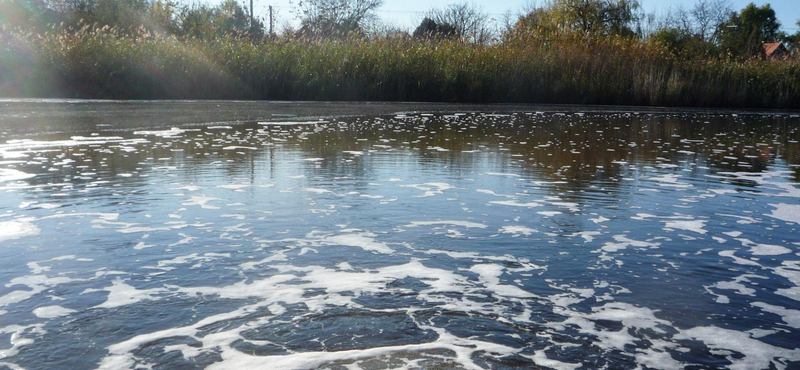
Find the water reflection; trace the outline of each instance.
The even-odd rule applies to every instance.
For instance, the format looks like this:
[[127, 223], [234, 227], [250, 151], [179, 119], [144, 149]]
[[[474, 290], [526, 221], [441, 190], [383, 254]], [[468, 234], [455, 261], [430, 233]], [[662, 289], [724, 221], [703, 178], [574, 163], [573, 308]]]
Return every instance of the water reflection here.
[[[300, 368], [512, 368], [538, 366], [558, 368], [639, 368], [758, 368], [797, 366], [800, 356], [797, 302], [800, 298], [799, 223], [800, 118], [785, 114], [683, 113], [502, 108], [494, 112], [445, 112], [338, 116], [334, 113], [286, 113], [303, 124], [280, 123], [276, 111], [258, 112], [255, 104], [226, 123], [216, 116], [232, 113], [236, 104], [215, 110], [206, 124], [169, 127], [174, 117], [161, 120], [160, 110], [200, 119], [198, 112], [182, 112], [182, 103], [140, 103], [102, 110], [86, 121], [86, 108], [48, 107], [35, 124], [48, 129], [37, 135], [6, 116], [0, 158], [0, 245], [9, 252], [0, 255], [0, 334], [7, 343], [0, 352], [8, 362], [27, 368], [241, 367]], [[114, 113], [133, 118], [139, 112], [143, 117], [130, 131], [106, 122]], [[61, 130], [48, 115], [69, 117]]]

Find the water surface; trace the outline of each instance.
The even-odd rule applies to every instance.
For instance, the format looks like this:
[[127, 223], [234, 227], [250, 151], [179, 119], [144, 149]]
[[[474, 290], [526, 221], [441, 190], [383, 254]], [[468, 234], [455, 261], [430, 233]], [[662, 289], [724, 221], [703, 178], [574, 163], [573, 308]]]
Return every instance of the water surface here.
[[0, 123], [0, 367], [34, 369], [142, 368], [279, 369], [498, 369], [527, 368], [790, 369], [800, 367], [800, 120], [790, 112], [718, 112], [547, 107], [186, 102], [14, 102], [3, 102]]

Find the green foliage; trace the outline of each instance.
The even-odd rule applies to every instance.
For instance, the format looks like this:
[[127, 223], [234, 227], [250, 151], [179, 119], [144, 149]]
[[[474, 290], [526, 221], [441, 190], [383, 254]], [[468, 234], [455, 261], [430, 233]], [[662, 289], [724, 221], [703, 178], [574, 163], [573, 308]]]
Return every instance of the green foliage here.
[[413, 38], [426, 40], [431, 39], [455, 39], [459, 38], [457, 29], [452, 25], [448, 23], [442, 23], [440, 24], [433, 20], [427, 17], [425, 17], [413, 33]]
[[226, 35], [249, 36], [255, 38], [264, 37], [263, 24], [259, 19], [253, 19], [253, 27], [250, 26], [250, 18], [242, 6], [234, 0], [226, 0], [217, 7], [210, 7], [206, 5], [194, 5], [190, 7], [183, 8], [177, 19], [178, 24], [177, 31], [173, 33], [198, 38], [213, 38]]
[[695, 59], [715, 53], [714, 45], [705, 41], [701, 35], [676, 28], [664, 28], [659, 30], [650, 36], [651, 40], [662, 45], [677, 55], [689, 58]]
[[776, 42], [781, 38], [780, 29], [780, 23], [778, 22], [774, 11], [769, 4], [759, 7], [751, 3], [737, 14], [732, 14], [729, 21], [722, 24], [722, 33], [720, 37], [720, 44], [721, 48], [736, 56], [753, 56], [759, 53], [764, 42]]
[[576, 34], [596, 36], [634, 36], [633, 27], [639, 5], [638, 0], [554, 0], [541, 7], [535, 8], [520, 18], [511, 30], [513, 36], [527, 35], [551, 37], [555, 35]]
[[791, 35], [787, 35], [784, 37], [784, 41], [787, 45], [787, 46], [790, 50], [797, 51], [800, 47], [800, 20], [796, 22], [797, 28], [798, 26], [798, 31]]
[[40, 1], [22, 0], [0, 0], [0, 26], [7, 28], [16, 28], [42, 32], [51, 28], [71, 30], [76, 31], [88, 26], [93, 27], [108, 26], [128, 35], [136, 34], [143, 30], [154, 33], [189, 36], [203, 38], [212, 38], [224, 35], [235, 35], [259, 38], [264, 36], [264, 25], [260, 19], [252, 19], [245, 8], [234, 0], [225, 0], [219, 6], [196, 5], [182, 6], [175, 0], [44, 0]]
[[539, 43], [522, 40], [487, 46], [448, 40], [426, 41], [383, 39], [308, 40], [276, 39], [258, 40], [229, 36], [206, 39], [159, 35], [142, 30], [133, 35], [106, 28], [85, 28], [77, 32], [58, 31], [39, 34], [20, 32], [0, 33], [0, 96], [156, 99], [160, 98], [437, 101], [528, 103], [558, 103], [786, 108], [800, 108], [800, 61], [722, 60], [706, 58], [694, 59], [676, 56], [660, 44], [642, 42], [624, 37], [565, 36]]

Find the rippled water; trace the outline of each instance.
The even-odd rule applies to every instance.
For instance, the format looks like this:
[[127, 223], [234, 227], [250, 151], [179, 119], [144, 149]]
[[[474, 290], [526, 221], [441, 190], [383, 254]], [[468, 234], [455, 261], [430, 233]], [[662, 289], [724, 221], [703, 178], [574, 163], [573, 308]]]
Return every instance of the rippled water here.
[[[429, 107], [352, 105], [347, 113], [322, 104], [297, 108], [239, 103], [46, 103], [7, 103], [16, 109], [0, 117], [0, 367], [33, 369], [142, 368], [283, 369], [360, 369], [661, 368], [798, 369], [800, 360], [800, 117], [786, 113], [754, 114], [507, 107]], [[205, 124], [199, 107], [210, 112]], [[186, 111], [183, 122], [171, 114]]]

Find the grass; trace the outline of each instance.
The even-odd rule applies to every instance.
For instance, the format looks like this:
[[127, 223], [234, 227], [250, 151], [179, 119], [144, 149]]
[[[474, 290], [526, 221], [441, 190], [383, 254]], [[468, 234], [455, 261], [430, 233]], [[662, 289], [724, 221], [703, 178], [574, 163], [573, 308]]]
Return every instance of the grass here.
[[40, 34], [12, 31], [0, 31], [0, 97], [60, 97], [138, 99], [242, 99], [309, 100], [430, 101], [465, 102], [608, 104], [711, 107], [800, 108], [800, 60], [783, 61], [698, 59], [683, 60], [657, 45], [621, 38], [582, 39], [575, 38], [541, 41], [519, 40], [498, 45], [480, 46], [451, 41], [426, 42], [398, 39], [318, 41], [287, 39], [256, 41], [233, 37], [205, 40], [189, 39], [141, 33], [126, 36], [113, 29], [86, 27], [78, 32], [56, 31]]

